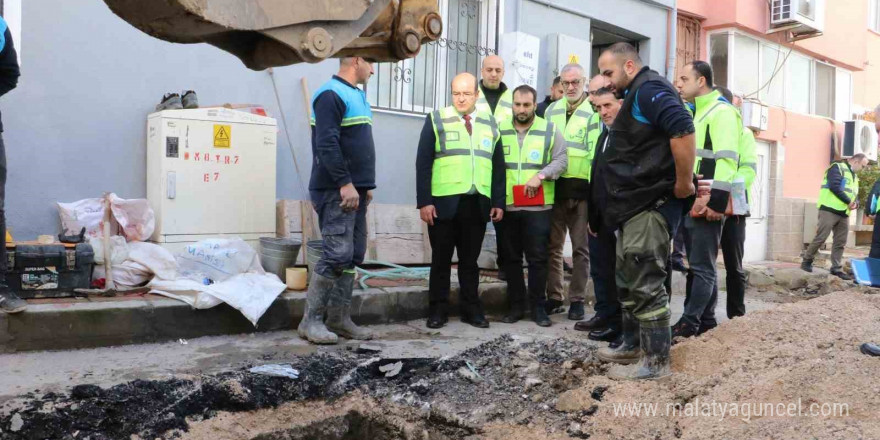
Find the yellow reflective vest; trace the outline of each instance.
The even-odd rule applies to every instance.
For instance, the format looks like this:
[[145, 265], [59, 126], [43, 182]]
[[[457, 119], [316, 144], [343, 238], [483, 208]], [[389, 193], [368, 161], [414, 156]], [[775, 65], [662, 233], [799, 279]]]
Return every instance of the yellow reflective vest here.
[[575, 110], [571, 117], [567, 119], [567, 100], [563, 98], [552, 103], [545, 112], [546, 119], [562, 131], [566, 144], [568, 156], [568, 166], [566, 172], [560, 177], [583, 179], [589, 181], [591, 177], [591, 170], [596, 144], [601, 133], [601, 121], [598, 114], [593, 112], [589, 101], [585, 99], [583, 103]]
[[[513, 190], [513, 185], [524, 185], [551, 162], [554, 143], [555, 126], [542, 118], [536, 116], [523, 141], [522, 146], [520, 146], [517, 132], [511, 120], [500, 123], [501, 142], [503, 146], [506, 166], [506, 205], [514, 205]], [[554, 202], [555, 182], [544, 180], [542, 184], [545, 204], [551, 206]]]
[[824, 206], [839, 211], [844, 211], [848, 217], [851, 211], [848, 204], [841, 200], [832, 192], [828, 182], [828, 171], [834, 167], [838, 167], [839, 172], [842, 177], [842, 188], [844, 193], [849, 197], [851, 201], [855, 200], [858, 194], [859, 180], [857, 176], [844, 161], [832, 163], [825, 173], [817, 206], [820, 207]]
[[474, 189], [480, 194], [491, 198], [492, 162], [495, 146], [500, 137], [496, 122], [491, 115], [477, 111], [472, 122], [472, 135], [468, 134], [462, 117], [454, 107], [450, 106], [434, 112], [431, 115], [435, 138], [435, 155], [432, 171], [432, 195], [437, 197], [470, 193]]

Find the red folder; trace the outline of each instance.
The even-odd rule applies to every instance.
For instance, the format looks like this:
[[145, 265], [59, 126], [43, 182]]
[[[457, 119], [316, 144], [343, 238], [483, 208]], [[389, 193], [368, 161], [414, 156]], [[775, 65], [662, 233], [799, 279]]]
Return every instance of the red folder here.
[[539, 187], [536, 196], [529, 198], [525, 192], [525, 185], [514, 185], [512, 190], [513, 192], [514, 206], [518, 207], [533, 206], [543, 206], [545, 203], [543, 185]]

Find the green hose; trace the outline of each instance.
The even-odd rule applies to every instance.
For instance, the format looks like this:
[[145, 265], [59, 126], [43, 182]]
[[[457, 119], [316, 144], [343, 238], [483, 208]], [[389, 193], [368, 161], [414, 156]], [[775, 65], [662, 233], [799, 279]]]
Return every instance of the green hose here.
[[414, 279], [425, 280], [429, 279], [430, 267], [408, 267], [380, 261], [367, 261], [363, 264], [374, 265], [379, 265], [389, 267], [392, 269], [375, 271], [357, 267], [357, 271], [360, 275], [359, 278], [359, 283], [362, 289], [368, 289], [366, 281], [371, 278], [387, 279], [392, 280], [405, 279], [410, 280]]

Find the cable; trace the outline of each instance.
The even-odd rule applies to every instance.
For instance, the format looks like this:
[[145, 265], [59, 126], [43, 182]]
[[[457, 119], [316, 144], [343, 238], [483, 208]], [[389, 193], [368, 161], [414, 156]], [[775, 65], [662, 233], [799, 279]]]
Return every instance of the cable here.
[[[795, 46], [793, 43], [789, 51], [785, 57], [782, 61], [781, 66], [779, 63], [779, 52], [777, 49], [777, 56], [776, 63], [774, 67], [775, 70], [767, 82], [757, 90], [754, 92], [744, 95], [744, 98], [755, 96], [770, 85], [777, 75], [781, 72], [790, 56], [792, 53]], [[761, 55], [759, 52], [759, 57]]]

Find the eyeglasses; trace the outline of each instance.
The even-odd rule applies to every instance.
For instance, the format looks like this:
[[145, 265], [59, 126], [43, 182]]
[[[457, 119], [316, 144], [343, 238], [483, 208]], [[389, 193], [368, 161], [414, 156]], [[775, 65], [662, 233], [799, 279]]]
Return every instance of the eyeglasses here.
[[562, 81], [561, 83], [563, 87], [567, 89], [571, 86], [575, 86], [576, 87], [582, 84], [584, 82], [580, 79], [570, 82], [566, 81]]
[[474, 96], [476, 94], [473, 92], [452, 92], [452, 96], [456, 98], [461, 97], [469, 98]]

